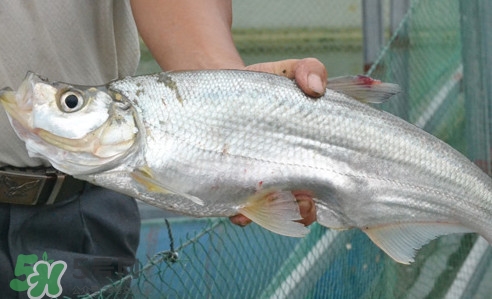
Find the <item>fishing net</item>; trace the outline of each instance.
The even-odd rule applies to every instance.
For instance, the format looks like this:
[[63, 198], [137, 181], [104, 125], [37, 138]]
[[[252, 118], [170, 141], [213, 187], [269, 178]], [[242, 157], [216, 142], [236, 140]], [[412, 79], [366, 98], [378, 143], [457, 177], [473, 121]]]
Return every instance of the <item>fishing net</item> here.
[[[473, 234], [445, 236], [431, 242], [420, 251], [412, 265], [397, 265], [358, 230], [333, 231], [314, 224], [309, 235], [302, 239], [279, 236], [252, 224], [244, 228], [235, 227], [226, 219], [194, 219], [172, 216], [167, 224], [164, 219], [143, 220], [137, 263], [130, 274], [85, 297], [102, 298], [420, 298], [488, 298], [492, 292], [491, 250], [485, 241]], [[487, 36], [486, 28], [492, 28], [487, 13], [492, 12], [492, 5], [487, 1], [444, 1], [411, 0], [409, 10], [383, 50], [379, 58], [369, 71], [370, 76], [401, 85], [404, 92], [381, 107], [411, 122], [441, 138], [468, 156], [486, 171], [490, 172], [489, 116], [491, 93], [490, 47], [492, 38]], [[246, 63], [310, 56], [317, 57], [326, 64], [331, 76], [362, 73], [361, 1], [257, 1], [235, 1], [235, 41]], [[143, 60], [140, 72], [158, 71], [153, 63]], [[388, 12], [389, 1], [384, 1], [385, 16]]]

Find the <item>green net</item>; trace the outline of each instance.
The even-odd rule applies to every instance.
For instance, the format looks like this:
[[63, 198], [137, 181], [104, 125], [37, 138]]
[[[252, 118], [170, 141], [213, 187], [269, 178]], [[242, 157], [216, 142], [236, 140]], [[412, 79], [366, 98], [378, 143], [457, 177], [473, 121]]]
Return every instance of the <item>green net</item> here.
[[[177, 217], [169, 219], [171, 235], [163, 219], [144, 220], [137, 264], [130, 275], [87, 297], [100, 298], [390, 298], [489, 298], [492, 293], [491, 249], [485, 241], [473, 234], [445, 236], [433, 241], [420, 250], [414, 263], [408, 266], [396, 264], [382, 252], [359, 230], [333, 231], [314, 224], [309, 235], [302, 239], [283, 237], [269, 232], [253, 224], [245, 228], [235, 227], [226, 219], [194, 219]], [[445, 1], [415, 0], [410, 2], [410, 9], [369, 73], [373, 77], [400, 84], [404, 92], [381, 107], [400, 116], [448, 142], [489, 172], [490, 163], [489, 100], [492, 96], [490, 88], [489, 53], [490, 42], [485, 28], [492, 28], [486, 15], [492, 8], [488, 1]], [[276, 1], [235, 1], [234, 37], [238, 47], [247, 64], [288, 58], [314, 56], [326, 64], [331, 76], [361, 73], [363, 68], [362, 54], [361, 7], [359, 0], [349, 1]], [[160, 70], [144, 51], [139, 73], [146, 73]], [[386, 15], [390, 1], [385, 1]]]

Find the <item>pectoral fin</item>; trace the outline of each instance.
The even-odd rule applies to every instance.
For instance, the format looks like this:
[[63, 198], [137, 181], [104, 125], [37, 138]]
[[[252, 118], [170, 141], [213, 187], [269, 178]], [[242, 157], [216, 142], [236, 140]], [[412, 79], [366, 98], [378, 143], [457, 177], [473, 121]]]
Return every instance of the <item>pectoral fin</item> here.
[[417, 251], [424, 245], [439, 236], [454, 233], [464, 233], [471, 232], [471, 230], [459, 224], [437, 223], [408, 223], [404, 224], [398, 224], [381, 226], [373, 228], [367, 228], [363, 230], [375, 244], [388, 254], [392, 258], [396, 261], [403, 264], [409, 264], [413, 262]]
[[132, 178], [138, 183], [146, 188], [148, 191], [158, 193], [168, 194], [170, 193], [179, 195], [190, 200], [195, 203], [199, 205], [204, 205], [203, 201], [200, 198], [183, 193], [176, 190], [162, 182], [155, 179], [155, 177], [151, 169], [147, 167], [143, 167], [135, 170], [131, 173]]
[[360, 76], [350, 76], [336, 77], [328, 80], [327, 84], [327, 88], [331, 89], [344, 94], [362, 102], [369, 103], [381, 103], [387, 101], [392, 96], [400, 92], [400, 88], [399, 85], [391, 83], [385, 83], [367, 76], [358, 75]]
[[303, 237], [310, 231], [305, 226], [293, 221], [302, 219], [296, 199], [292, 193], [287, 191], [264, 190], [257, 193], [248, 199], [247, 204], [239, 210], [241, 214], [246, 216], [259, 225], [269, 230], [282, 235], [297, 237]]

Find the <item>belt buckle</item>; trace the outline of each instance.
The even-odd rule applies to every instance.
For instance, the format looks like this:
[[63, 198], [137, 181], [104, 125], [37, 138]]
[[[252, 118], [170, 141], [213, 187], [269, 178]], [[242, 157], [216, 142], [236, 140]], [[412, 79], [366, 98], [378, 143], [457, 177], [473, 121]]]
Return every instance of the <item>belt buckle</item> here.
[[[46, 204], [50, 204], [54, 203], [65, 177], [65, 175], [52, 171], [40, 173], [32, 172], [22, 172], [3, 169], [4, 170], [0, 170], [0, 195], [3, 199], [1, 202], [27, 205]], [[44, 202], [40, 202], [40, 198], [49, 198]]]

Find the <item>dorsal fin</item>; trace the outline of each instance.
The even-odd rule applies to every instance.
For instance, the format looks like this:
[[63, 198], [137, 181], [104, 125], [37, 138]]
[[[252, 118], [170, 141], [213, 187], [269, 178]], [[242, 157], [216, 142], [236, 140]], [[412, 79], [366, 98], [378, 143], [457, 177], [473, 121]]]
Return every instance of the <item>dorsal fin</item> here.
[[355, 99], [365, 103], [381, 103], [387, 101], [392, 96], [400, 92], [401, 90], [398, 84], [389, 83], [385, 83], [367, 76], [360, 75], [356, 76], [348, 76], [336, 77], [328, 80], [327, 84], [327, 88], [344, 94]]

